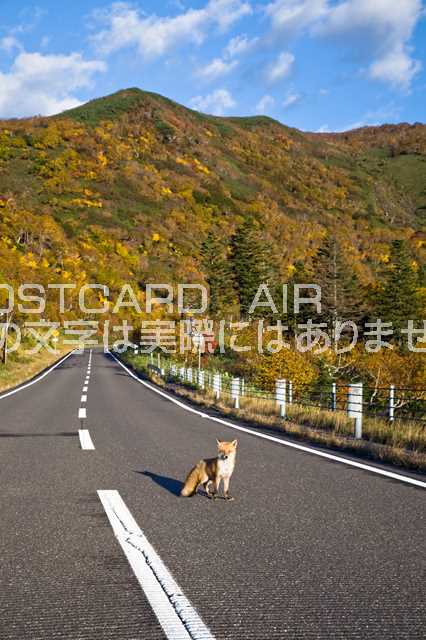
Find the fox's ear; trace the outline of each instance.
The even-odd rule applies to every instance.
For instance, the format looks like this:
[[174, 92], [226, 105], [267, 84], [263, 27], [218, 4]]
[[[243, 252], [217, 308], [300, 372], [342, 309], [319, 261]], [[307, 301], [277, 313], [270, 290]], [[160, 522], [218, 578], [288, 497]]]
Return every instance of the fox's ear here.
[[238, 443], [238, 441], [236, 438], [233, 442], [232, 440], [232, 444], [234, 448], [236, 448]]
[[219, 446], [221, 443], [221, 441], [220, 440], [216, 438], [217, 445]]

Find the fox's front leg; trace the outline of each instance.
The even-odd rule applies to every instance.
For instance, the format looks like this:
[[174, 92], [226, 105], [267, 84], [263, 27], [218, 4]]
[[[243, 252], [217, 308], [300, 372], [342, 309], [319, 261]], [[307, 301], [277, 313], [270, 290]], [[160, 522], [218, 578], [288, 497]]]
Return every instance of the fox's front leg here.
[[203, 483], [203, 486], [206, 493], [209, 498], [213, 498], [214, 496], [214, 494], [210, 492], [210, 488], [209, 486], [211, 481], [209, 478], [207, 481]]
[[225, 500], [231, 501], [235, 499], [229, 495], [229, 488], [230, 478], [228, 477], [224, 477], [223, 482], [224, 486], [224, 490]]
[[221, 478], [220, 477], [216, 477], [214, 481], [214, 492], [212, 496], [213, 500], [214, 499], [218, 496], [221, 480]]

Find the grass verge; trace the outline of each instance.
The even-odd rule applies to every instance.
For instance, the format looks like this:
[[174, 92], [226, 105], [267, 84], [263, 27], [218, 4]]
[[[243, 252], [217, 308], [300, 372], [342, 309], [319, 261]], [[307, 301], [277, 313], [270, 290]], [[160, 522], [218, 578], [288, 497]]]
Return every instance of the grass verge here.
[[58, 354], [54, 354], [50, 353], [43, 349], [38, 353], [33, 355], [26, 355], [24, 351], [11, 354], [6, 365], [0, 363], [0, 393], [13, 388], [29, 380], [64, 356], [72, 350], [69, 345], [57, 345]]

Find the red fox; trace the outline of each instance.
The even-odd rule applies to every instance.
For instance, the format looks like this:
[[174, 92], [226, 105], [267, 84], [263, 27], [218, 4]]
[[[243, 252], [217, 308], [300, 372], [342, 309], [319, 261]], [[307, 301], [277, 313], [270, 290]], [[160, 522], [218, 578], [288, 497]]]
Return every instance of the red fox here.
[[[229, 482], [234, 469], [236, 456], [237, 440], [231, 442], [221, 441], [217, 440], [218, 454], [216, 458], [206, 459], [202, 460], [195, 465], [188, 475], [180, 494], [181, 496], [188, 497], [195, 495], [200, 484], [203, 485], [208, 497], [214, 499], [218, 494], [221, 481], [223, 480], [225, 500], [234, 500], [229, 494]], [[214, 485], [214, 492], [210, 492], [209, 486], [212, 481]]]

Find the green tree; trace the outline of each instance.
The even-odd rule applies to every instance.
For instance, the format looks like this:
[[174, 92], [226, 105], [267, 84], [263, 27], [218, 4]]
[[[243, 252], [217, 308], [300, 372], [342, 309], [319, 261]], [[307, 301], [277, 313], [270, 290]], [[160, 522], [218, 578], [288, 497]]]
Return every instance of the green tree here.
[[412, 264], [412, 259], [406, 242], [402, 240], [394, 240], [391, 246], [390, 258], [382, 277], [382, 284], [379, 290], [376, 306], [376, 316], [385, 322], [392, 322], [395, 337], [399, 342], [402, 338], [401, 329], [407, 326], [408, 319], [417, 320], [420, 314], [419, 300], [417, 295], [419, 286], [419, 277]]
[[337, 321], [352, 320], [356, 322], [362, 314], [362, 308], [360, 290], [357, 278], [353, 271], [345, 261], [340, 247], [337, 242], [335, 237], [329, 234], [324, 240], [318, 252], [313, 261], [312, 270], [312, 282], [321, 286], [321, 313], [318, 318], [322, 322], [327, 322], [330, 327], [334, 326]]
[[[247, 317], [251, 305], [260, 285], [265, 284], [269, 285], [272, 279], [272, 270], [271, 259], [269, 249], [261, 237], [259, 226], [253, 218], [247, 218], [237, 231], [233, 239], [232, 246], [232, 257], [234, 274], [240, 308], [240, 316]], [[261, 307], [256, 310], [256, 315], [263, 315]]]
[[229, 313], [230, 307], [232, 307], [236, 300], [232, 265], [229, 259], [229, 248], [226, 242], [225, 242], [211, 231], [201, 246], [202, 265], [210, 291], [209, 300], [209, 311], [212, 316], [216, 316], [222, 313]]

